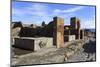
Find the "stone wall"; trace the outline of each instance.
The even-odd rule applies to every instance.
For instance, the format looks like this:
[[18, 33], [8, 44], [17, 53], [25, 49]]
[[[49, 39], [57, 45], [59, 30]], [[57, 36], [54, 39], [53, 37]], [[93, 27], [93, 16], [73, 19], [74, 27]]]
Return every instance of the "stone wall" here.
[[64, 38], [65, 43], [67, 41], [74, 41], [75, 39], [75, 35], [65, 35]]
[[80, 20], [77, 18], [76, 17], [72, 17], [70, 20], [70, 25], [71, 23], [70, 27], [71, 25], [70, 29], [71, 27], [71, 35], [75, 35], [76, 39], [80, 39], [80, 35], [81, 37], [80, 32]]
[[71, 17], [70, 22], [71, 25], [70, 25], [72, 29], [80, 29], [80, 20], [79, 19], [75, 17]]
[[54, 30], [53, 26], [53, 22], [51, 22], [47, 25], [43, 26], [39, 26], [35, 28], [31, 27], [25, 27], [21, 28], [21, 30], [19, 34], [20, 37], [53, 37], [53, 30]]
[[22, 22], [18, 21], [20, 22], [12, 22], [11, 27], [14, 28], [19, 27], [23, 27]]
[[36, 51], [42, 48], [48, 47], [52, 47], [53, 45], [53, 38], [48, 38], [44, 37], [36, 38], [22, 37], [20, 38], [15, 38], [15, 41], [14, 46], [18, 48], [25, 49], [29, 50]]
[[[33, 38], [31, 43], [31, 40], [28, 38], [24, 39], [18, 38], [20, 39], [16, 38], [15, 41], [17, 45], [17, 41], [19, 44], [21, 40], [22, 43], [22, 45], [25, 40], [28, 40], [26, 42], [28, 43], [30, 41], [31, 46], [35, 44], [39, 44], [38, 42], [39, 41], [40, 42], [40, 45], [43, 41], [46, 38], [43, 39], [41, 43], [40, 41], [42, 40], [40, 39], [35, 37], [52, 37], [53, 38], [53, 42], [52, 40], [53, 44], [51, 45], [55, 45], [58, 49], [59, 48], [64, 46], [64, 40], [69, 41], [71, 41], [77, 39], [83, 39], [84, 35], [84, 32], [80, 30], [80, 20], [78, 18], [74, 17], [73, 16], [70, 20], [70, 25], [65, 25], [64, 27], [64, 19], [60, 17], [55, 17], [54, 16], [53, 21], [52, 21], [47, 24], [46, 25], [44, 21], [42, 25], [42, 26], [33, 27], [33, 23], [32, 25], [29, 26], [31, 27], [21, 27], [23, 25], [21, 23], [17, 23], [15, 26], [13, 25], [15, 27], [21, 26], [20, 27], [19, 29], [18, 27], [18, 31], [14, 32], [20, 37], [34, 37], [34, 40]], [[64, 39], [64, 35], [69, 35], [65, 37], [67, 39]], [[34, 45], [37, 46], [36, 48], [38, 48], [38, 46], [39, 45]], [[26, 44], [25, 44], [26, 46], [28, 45]], [[71, 36], [74, 35], [76, 36]], [[24, 45], [21, 46], [23, 47]], [[41, 45], [39, 46], [42, 47]], [[16, 28], [15, 30], [17, 30]], [[36, 40], [38, 39], [40, 40]], [[33, 49], [32, 47], [31, 49]], [[16, 33], [17, 32], [19, 33]]]

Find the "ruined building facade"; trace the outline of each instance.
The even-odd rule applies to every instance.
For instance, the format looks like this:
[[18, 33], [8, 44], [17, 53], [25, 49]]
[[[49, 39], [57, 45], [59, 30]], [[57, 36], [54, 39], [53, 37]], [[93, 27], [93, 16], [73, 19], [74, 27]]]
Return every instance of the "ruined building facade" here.
[[[64, 41], [71, 41], [76, 39], [80, 40], [78, 39], [83, 39], [84, 37], [84, 30], [81, 30], [80, 28], [81, 24], [80, 26], [80, 20], [78, 18], [74, 17], [73, 16], [70, 20], [70, 25], [65, 25], [64, 27], [64, 19], [60, 17], [54, 17], [53, 20], [54, 21], [52, 21], [47, 24], [46, 25], [44, 21], [42, 24], [42, 26], [38, 26], [34, 28], [33, 27], [34, 25], [29, 26], [31, 27], [21, 27], [20, 34], [19, 32], [19, 37], [53, 37], [53, 45], [54, 45], [58, 48], [64, 47]], [[67, 40], [65, 39], [67, 38]]]
[[70, 21], [70, 25], [71, 23], [70, 27], [71, 35], [75, 35], [76, 40], [77, 39], [80, 39], [80, 20], [75, 17], [72, 17]]
[[[65, 36], [66, 34], [69, 35], [75, 35], [75, 39], [83, 39], [84, 37], [84, 30], [79, 29], [81, 28], [80, 21], [78, 18], [74, 17], [73, 16], [70, 20], [70, 25], [64, 27], [65, 32]], [[68, 32], [68, 33], [67, 34], [67, 32]]]

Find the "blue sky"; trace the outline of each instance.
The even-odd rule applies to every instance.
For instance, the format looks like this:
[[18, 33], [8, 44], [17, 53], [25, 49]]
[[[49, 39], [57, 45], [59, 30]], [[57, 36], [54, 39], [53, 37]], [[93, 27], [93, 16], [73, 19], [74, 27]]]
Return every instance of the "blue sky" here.
[[24, 23], [28, 24], [32, 24], [41, 25], [41, 22], [44, 21], [48, 24], [51, 20], [52, 21], [54, 16], [58, 16], [64, 18], [64, 23], [65, 25], [69, 25], [70, 23], [70, 18], [75, 16], [76, 17], [80, 19], [81, 23], [81, 28], [95, 28], [95, 7], [93, 6], [84, 6], [76, 5], [64, 4], [60, 4], [46, 3], [42, 3], [26, 2], [17, 2], [13, 1], [12, 4], [12, 21], [22, 21]]

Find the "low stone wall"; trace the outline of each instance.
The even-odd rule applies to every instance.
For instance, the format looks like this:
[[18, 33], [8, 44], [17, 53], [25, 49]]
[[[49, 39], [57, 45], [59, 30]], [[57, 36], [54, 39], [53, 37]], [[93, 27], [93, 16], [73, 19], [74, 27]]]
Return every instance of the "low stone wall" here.
[[47, 47], [52, 47], [53, 45], [53, 38], [43, 37], [35, 38], [25, 37], [21, 37], [19, 38], [15, 38], [14, 37], [15, 41], [14, 45], [15, 44], [14, 46], [20, 48], [29, 50], [36, 51], [42, 48]]
[[71, 41], [75, 40], [75, 35], [65, 35], [64, 37], [64, 41]]

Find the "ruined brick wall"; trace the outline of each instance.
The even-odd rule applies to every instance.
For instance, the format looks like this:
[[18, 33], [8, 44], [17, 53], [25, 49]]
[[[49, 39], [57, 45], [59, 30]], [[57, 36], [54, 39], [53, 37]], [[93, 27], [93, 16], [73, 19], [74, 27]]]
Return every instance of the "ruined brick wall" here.
[[70, 35], [70, 29], [66, 30], [64, 30], [64, 35]]
[[19, 34], [21, 30], [21, 29], [23, 26], [21, 22], [12, 22], [11, 25], [11, 36], [15, 37], [18, 36], [19, 36]]
[[44, 27], [44, 32], [45, 30], [44, 34], [46, 35], [43, 36], [49, 37], [53, 37], [54, 27], [54, 22], [52, 21], [50, 22], [49, 23], [49, 24]]
[[75, 17], [72, 17], [70, 20], [70, 25], [71, 23], [70, 27], [71, 25], [71, 34], [74, 35], [75, 35], [76, 39], [80, 39], [80, 35], [81, 37], [80, 32], [80, 20]]
[[35, 29], [27, 27], [23, 27], [20, 32], [19, 35], [21, 37], [33, 37], [37, 34]]
[[36, 27], [35, 28], [31, 26], [29, 27], [22, 27], [20, 32], [19, 35], [21, 37], [53, 37], [53, 29], [54, 31], [53, 26], [53, 22], [48, 23], [50, 24], [43, 26], [45, 27], [40, 26]]
[[11, 27], [14, 28], [19, 27], [23, 27], [22, 22], [18, 21], [20, 22], [12, 22]]
[[73, 16], [70, 20], [70, 24], [72, 25], [70, 25], [72, 29], [80, 29], [80, 20], [78, 18], [74, 17]]
[[74, 41], [75, 39], [75, 35], [65, 35], [64, 38], [65, 43], [66, 42], [70, 41]]
[[70, 25], [65, 25], [64, 28], [64, 35], [70, 35]]
[[75, 35], [75, 39], [80, 39], [80, 29], [70, 29], [70, 35]]
[[57, 48], [63, 47], [64, 45], [64, 20], [62, 18], [58, 17], [54, 17], [53, 19], [54, 25], [54, 41], [53, 39], [55, 46], [56, 44]]

